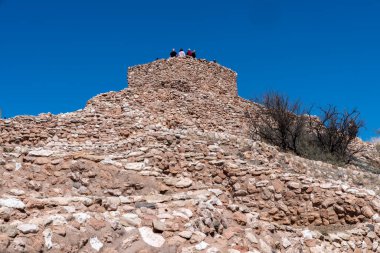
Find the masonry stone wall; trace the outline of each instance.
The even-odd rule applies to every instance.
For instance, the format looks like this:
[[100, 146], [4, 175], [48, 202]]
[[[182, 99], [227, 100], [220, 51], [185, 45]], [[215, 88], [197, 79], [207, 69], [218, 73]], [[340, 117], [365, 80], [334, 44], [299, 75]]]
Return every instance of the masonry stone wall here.
[[154, 88], [173, 88], [188, 92], [194, 92], [198, 91], [203, 92], [211, 92], [222, 95], [229, 96], [237, 96], [237, 86], [236, 82], [237, 74], [233, 71], [216, 63], [200, 59], [186, 58], [171, 58], [167, 59], [162, 59], [149, 63], [128, 68], [128, 84], [129, 88], [137, 89], [141, 88], [145, 89]]

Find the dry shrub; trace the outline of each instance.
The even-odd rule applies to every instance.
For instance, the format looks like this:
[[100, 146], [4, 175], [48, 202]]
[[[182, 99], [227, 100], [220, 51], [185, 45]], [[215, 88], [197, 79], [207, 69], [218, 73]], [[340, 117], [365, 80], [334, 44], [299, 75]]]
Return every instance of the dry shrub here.
[[271, 93], [264, 95], [263, 99], [258, 99], [254, 101], [262, 105], [257, 107], [257, 111], [254, 115], [248, 111], [247, 115], [250, 121], [251, 137], [259, 136], [263, 140], [280, 148], [285, 151], [292, 151], [299, 155], [298, 145], [302, 136], [305, 127], [307, 123], [307, 117], [303, 116], [302, 106], [299, 101], [291, 102], [288, 97], [275, 93]]
[[321, 108], [319, 117], [312, 117], [302, 105], [300, 101], [291, 102], [288, 97], [277, 93], [268, 93], [261, 98], [253, 101], [260, 104], [252, 111], [247, 111], [246, 115], [249, 121], [252, 138], [259, 139], [279, 147], [284, 151], [291, 151], [298, 155], [311, 159], [331, 162], [337, 164], [350, 162], [355, 154], [360, 151], [352, 145], [364, 123], [359, 119], [360, 113], [356, 110], [339, 112], [335, 106], [330, 106], [325, 109]]

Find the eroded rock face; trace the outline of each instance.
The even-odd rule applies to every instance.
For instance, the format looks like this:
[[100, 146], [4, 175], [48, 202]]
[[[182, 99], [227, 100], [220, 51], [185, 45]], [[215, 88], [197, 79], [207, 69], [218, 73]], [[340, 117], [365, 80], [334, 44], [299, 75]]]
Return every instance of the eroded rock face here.
[[311, 173], [311, 169], [326, 168], [333, 170], [360, 173], [353, 167], [337, 168], [321, 162], [309, 161], [292, 155], [279, 152], [276, 148], [261, 142], [250, 140], [244, 114], [246, 108], [256, 106], [236, 96], [236, 73], [217, 64], [193, 59], [170, 59], [130, 68], [128, 89], [99, 95], [89, 101], [84, 109], [76, 112], [58, 115], [44, 114], [34, 117], [23, 116], [0, 122], [0, 174], [0, 252], [231, 252], [379, 252], [380, 218], [380, 201], [374, 190], [356, 187], [349, 181], [329, 180]]

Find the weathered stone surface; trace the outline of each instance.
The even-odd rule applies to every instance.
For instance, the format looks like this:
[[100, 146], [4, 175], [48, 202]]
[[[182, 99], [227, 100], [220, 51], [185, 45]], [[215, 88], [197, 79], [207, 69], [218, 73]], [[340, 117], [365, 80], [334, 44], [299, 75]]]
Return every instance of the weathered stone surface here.
[[129, 163], [125, 164], [125, 168], [128, 170], [132, 170], [139, 171], [144, 169], [145, 168], [145, 164], [142, 162], [137, 162], [135, 163]]
[[176, 187], [181, 188], [186, 188], [192, 185], [193, 181], [189, 178], [181, 178], [175, 185]]
[[251, 243], [258, 244], [258, 241], [256, 236], [252, 233], [247, 233], [246, 236], [247, 238]]
[[368, 218], [373, 218], [371, 217], [375, 214], [370, 206], [363, 206], [361, 210], [364, 216]]
[[237, 213], [234, 213], [233, 217], [236, 222], [241, 225], [246, 225], [247, 223], [247, 218], [245, 214], [244, 216], [244, 214], [240, 212], [235, 212]]
[[91, 237], [89, 241], [91, 246], [94, 250], [98, 252], [99, 251], [100, 251], [103, 246], [103, 243], [96, 237]]
[[282, 240], [282, 245], [285, 249], [291, 246], [291, 243], [288, 238], [282, 238], [281, 242]]
[[5, 234], [0, 234], [0, 252], [6, 252], [8, 247], [10, 243], [10, 241], [7, 235]]
[[24, 224], [19, 224], [17, 227], [18, 230], [25, 234], [31, 233], [35, 233], [39, 231], [38, 225], [34, 224], [22, 223]]
[[153, 232], [151, 228], [147, 227], [140, 227], [139, 230], [141, 236], [145, 243], [153, 247], [159, 248], [162, 247], [165, 242], [165, 239], [160, 235]]
[[76, 213], [72, 215], [75, 217], [75, 218], [77, 222], [82, 223], [86, 222], [87, 220], [91, 218], [91, 216], [89, 214], [85, 213]]
[[30, 156], [41, 157], [48, 157], [52, 155], [54, 153], [50, 150], [45, 150], [42, 149], [38, 150], [31, 151], [27, 154]]
[[44, 240], [45, 242], [45, 246], [47, 249], [51, 249], [53, 247], [52, 238], [52, 233], [51, 229], [48, 228], [43, 231]]
[[155, 231], [159, 231], [161, 232], [166, 230], [166, 226], [165, 223], [158, 220], [153, 220], [153, 227]]
[[127, 213], [122, 216], [122, 221], [123, 221], [127, 222], [125, 223], [132, 226], [136, 226], [136, 227], [140, 226], [141, 222], [141, 220], [138, 216], [138, 215], [131, 213]]
[[186, 239], [190, 239], [191, 238], [193, 233], [190, 231], [183, 231], [179, 233], [179, 237], [180, 236]]
[[199, 251], [205, 250], [208, 246], [208, 243], [207, 243], [203, 241], [195, 245], [195, 249]]
[[25, 204], [20, 200], [15, 198], [8, 198], [4, 199], [0, 199], [0, 206], [8, 207], [10, 208], [23, 209], [25, 208]]

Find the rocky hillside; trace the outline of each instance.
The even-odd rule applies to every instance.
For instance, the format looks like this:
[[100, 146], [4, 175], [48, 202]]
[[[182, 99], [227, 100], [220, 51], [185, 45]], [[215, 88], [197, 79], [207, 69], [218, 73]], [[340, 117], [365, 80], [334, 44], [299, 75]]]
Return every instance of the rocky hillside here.
[[[294, 156], [261, 142], [249, 140], [245, 111], [255, 105], [237, 96], [236, 73], [218, 64], [201, 60], [173, 58], [133, 67], [128, 70], [129, 87], [125, 90], [98, 95], [89, 101], [83, 110], [59, 115], [43, 114], [36, 117], [23, 116], [0, 122], [0, 173], [0, 252], [125, 252], [132, 253], [165, 252], [250, 253], [295, 252], [380, 252], [380, 201], [378, 194], [377, 175], [366, 172], [355, 166], [339, 167]], [[357, 184], [358, 176], [371, 178], [373, 184]], [[368, 146], [363, 156], [370, 158], [373, 147]]]

